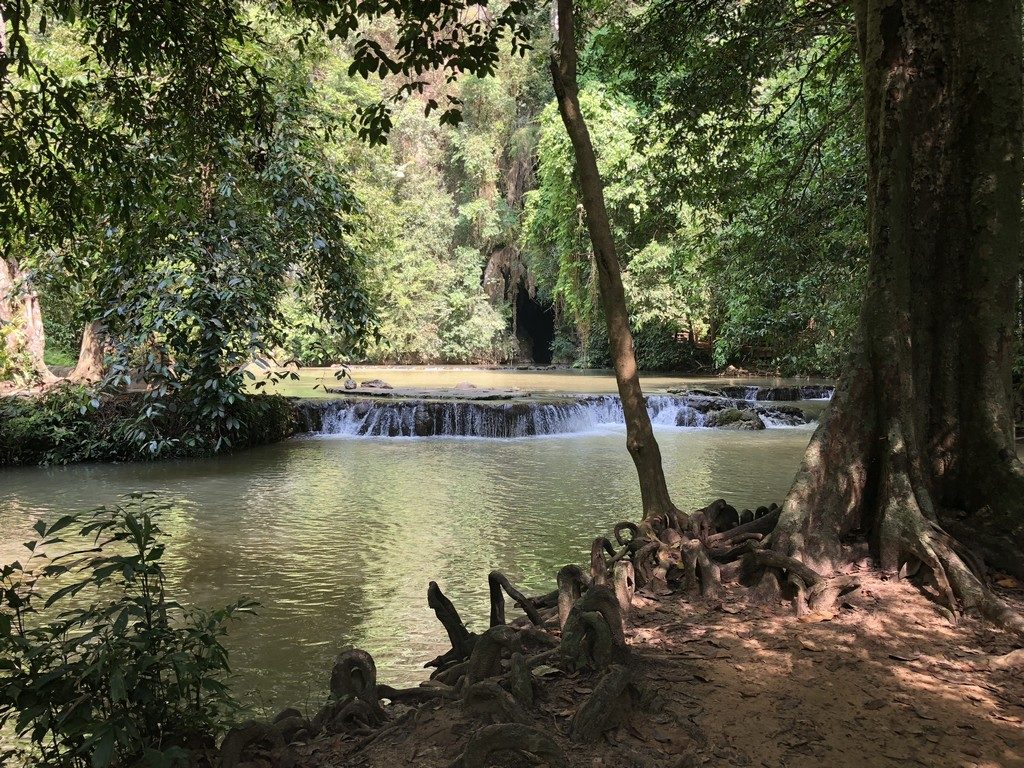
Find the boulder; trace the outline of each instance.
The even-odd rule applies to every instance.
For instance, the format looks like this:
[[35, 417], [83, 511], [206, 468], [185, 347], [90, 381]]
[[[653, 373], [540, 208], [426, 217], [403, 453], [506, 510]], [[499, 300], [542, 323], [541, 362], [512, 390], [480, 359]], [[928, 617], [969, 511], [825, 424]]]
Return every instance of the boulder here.
[[722, 391], [699, 387], [692, 387], [694, 388], [672, 389], [668, 389], [668, 393], [691, 397], [718, 398], [723, 396]]
[[768, 407], [759, 407], [754, 410], [763, 418], [770, 418], [774, 423], [790, 426], [802, 425], [808, 423], [809, 420], [804, 412], [799, 407], [788, 405], [779, 405]]
[[344, 382], [344, 390], [355, 390], [358, 386], [357, 382], [351, 378], [346, 378]]
[[727, 408], [720, 411], [708, 414], [705, 421], [705, 426], [725, 429], [744, 430], [762, 430], [766, 428], [762, 419], [755, 411], [736, 408]]
[[416, 436], [421, 437], [431, 436], [435, 434], [433, 416], [429, 407], [427, 404], [419, 404], [416, 408], [414, 415], [414, 426]]

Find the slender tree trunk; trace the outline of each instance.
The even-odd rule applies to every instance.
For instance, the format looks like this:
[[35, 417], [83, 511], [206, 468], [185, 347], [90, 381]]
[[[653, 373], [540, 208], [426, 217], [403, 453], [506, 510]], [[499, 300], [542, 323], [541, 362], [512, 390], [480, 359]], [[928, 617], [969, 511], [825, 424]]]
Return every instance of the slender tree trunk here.
[[6, 20], [3, 14], [3, 7], [0, 7], [0, 84], [6, 84], [7, 80], [7, 74], [11, 63]]
[[14, 329], [6, 338], [7, 352], [13, 356], [26, 355], [28, 368], [26, 374], [44, 384], [54, 383], [57, 379], [44, 362], [45, 339], [41, 311], [38, 298], [30, 283], [13, 258], [0, 257], [0, 322]]
[[105, 369], [104, 360], [104, 340], [102, 326], [97, 320], [85, 324], [78, 359], [75, 369], [68, 376], [69, 381], [77, 383], [94, 383], [100, 381], [103, 377]]
[[998, 566], [1024, 576], [1024, 470], [1014, 451], [1011, 378], [1016, 280], [1021, 268], [1022, 122], [1021, 9], [1019, 0], [857, 0], [856, 7], [864, 80], [869, 170], [870, 271], [857, 348], [827, 414], [812, 439], [771, 541], [774, 550], [828, 571], [847, 557], [842, 541], [855, 532], [867, 532], [884, 570], [926, 566], [951, 607], [977, 607], [990, 614], [1003, 612], [977, 577], [979, 552]]
[[661, 515], [674, 526], [679, 513], [671, 501], [664, 475], [659, 447], [655, 438], [639, 380], [623, 284], [603, 194], [603, 185], [590, 135], [580, 108], [576, 73], [577, 59], [572, 0], [557, 0], [557, 47], [551, 63], [552, 78], [561, 116], [574, 150], [588, 229], [596, 260], [600, 296], [605, 315], [614, 368], [627, 428], [627, 447], [638, 473], [645, 519]]

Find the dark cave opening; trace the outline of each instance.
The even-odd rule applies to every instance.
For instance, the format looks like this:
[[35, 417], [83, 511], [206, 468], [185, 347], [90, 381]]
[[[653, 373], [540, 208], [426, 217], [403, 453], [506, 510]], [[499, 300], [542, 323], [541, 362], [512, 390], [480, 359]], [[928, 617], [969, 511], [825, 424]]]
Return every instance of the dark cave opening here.
[[547, 365], [552, 362], [552, 347], [555, 331], [555, 313], [553, 305], [545, 306], [529, 295], [527, 290], [522, 289], [517, 292], [515, 309], [516, 317], [515, 328], [521, 351], [536, 364]]

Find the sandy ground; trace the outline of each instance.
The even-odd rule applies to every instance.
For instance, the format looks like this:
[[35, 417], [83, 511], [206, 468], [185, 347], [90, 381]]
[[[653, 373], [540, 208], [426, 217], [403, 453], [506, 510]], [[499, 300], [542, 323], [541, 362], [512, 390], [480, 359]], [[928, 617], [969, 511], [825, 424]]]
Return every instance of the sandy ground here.
[[[746, 607], [744, 589], [732, 586], [721, 603], [692, 605], [674, 596], [638, 601], [627, 634], [642, 695], [628, 719], [593, 745], [576, 746], [567, 739], [570, 718], [595, 686], [596, 675], [549, 673], [537, 686], [538, 698], [529, 716], [564, 748], [572, 768], [727, 766], [878, 768], [915, 766], [997, 767], [1024, 766], [1024, 668], [993, 669], [993, 660], [1020, 646], [1020, 641], [970, 618], [953, 627], [918, 588], [864, 571], [861, 590], [847, 597], [838, 614], [827, 620], [799, 621], [781, 604], [778, 611]], [[465, 713], [458, 702], [392, 708], [393, 721], [370, 742], [367, 736], [337, 737], [304, 747], [300, 763], [310, 767], [356, 766], [374, 768], [450, 766], [459, 757], [469, 737], [486, 722]], [[543, 764], [525, 752], [495, 755], [494, 766], [529, 766]], [[1003, 579], [1005, 595], [1020, 605], [1024, 592], [1012, 579]]]

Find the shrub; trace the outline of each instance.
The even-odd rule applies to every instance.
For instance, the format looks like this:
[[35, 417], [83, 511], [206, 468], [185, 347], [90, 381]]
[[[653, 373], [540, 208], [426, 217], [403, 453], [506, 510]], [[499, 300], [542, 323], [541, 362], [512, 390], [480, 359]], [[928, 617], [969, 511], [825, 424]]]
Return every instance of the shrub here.
[[[23, 741], [19, 756], [26, 766], [53, 768], [105, 768], [109, 766], [187, 766], [192, 750], [209, 748], [238, 708], [225, 683], [228, 672], [228, 654], [221, 642], [231, 618], [254, 610], [255, 603], [243, 600], [214, 611], [183, 607], [167, 593], [162, 561], [164, 546], [158, 520], [164, 507], [150, 495], [130, 495], [123, 504], [64, 517], [48, 525], [41, 521], [34, 527], [40, 538], [26, 543], [29, 559], [0, 568], [0, 727], [12, 728]], [[60, 534], [77, 528], [76, 536], [66, 543]], [[49, 556], [45, 551], [60, 549], [65, 553]]]
[[224, 404], [224, 418], [214, 423], [231, 427], [231, 433], [209, 430], [189, 407], [182, 406], [181, 398], [165, 397], [157, 409], [142, 391], [95, 395], [84, 387], [62, 386], [37, 397], [11, 397], [0, 399], [0, 464], [65, 464], [83, 461], [128, 460], [198, 456], [282, 440], [293, 432], [293, 410], [288, 400], [276, 395], [240, 393]]

